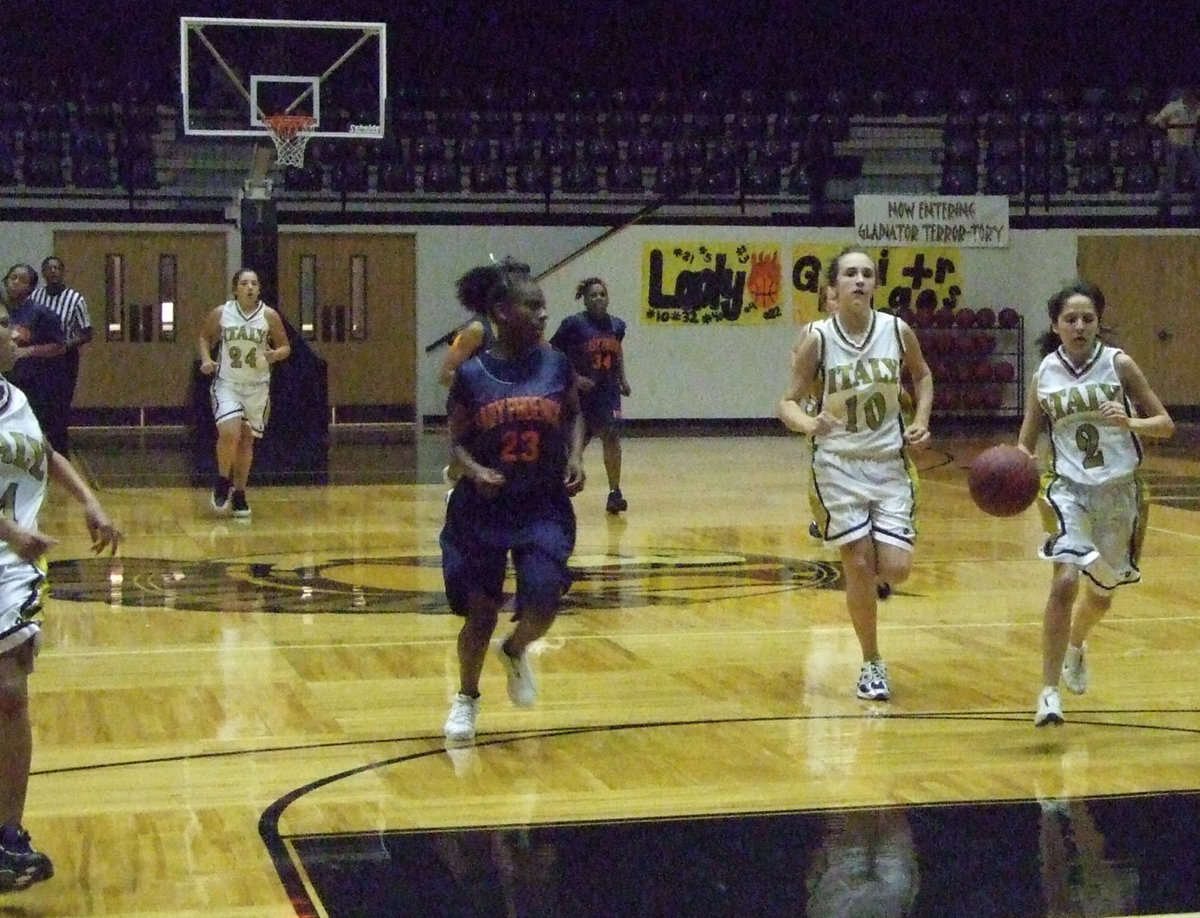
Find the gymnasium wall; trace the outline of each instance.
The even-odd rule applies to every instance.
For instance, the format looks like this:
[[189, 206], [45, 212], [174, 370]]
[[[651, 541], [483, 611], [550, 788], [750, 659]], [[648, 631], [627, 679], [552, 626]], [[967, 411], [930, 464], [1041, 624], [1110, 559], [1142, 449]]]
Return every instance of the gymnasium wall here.
[[[790, 315], [772, 324], [663, 325], [641, 322], [645, 285], [643, 262], [648, 245], [676, 241], [682, 244], [774, 246], [782, 253], [784, 285], [791, 276], [790, 253], [806, 246], [840, 246], [851, 239], [845, 228], [637, 225], [622, 231], [543, 279], [553, 329], [563, 316], [581, 307], [573, 298], [576, 281], [593, 274], [609, 282], [611, 311], [629, 324], [626, 351], [633, 396], [625, 401], [629, 419], [747, 419], [772, 417], [786, 381], [788, 354], [797, 326]], [[467, 318], [453, 297], [454, 281], [465, 269], [508, 254], [526, 260], [538, 274], [604, 234], [606, 227], [417, 226], [369, 227], [371, 233], [391, 232], [415, 234], [417, 255], [417, 414], [427, 417], [444, 414], [444, 393], [435, 380], [443, 349], [427, 355], [424, 348]], [[963, 305], [1013, 308], [1025, 316], [1026, 366], [1033, 366], [1036, 336], [1048, 327], [1043, 307], [1049, 294], [1076, 276], [1077, 233], [1073, 230], [1012, 231], [1010, 246], [1004, 249], [957, 249]], [[55, 225], [0, 222], [0, 252], [6, 265], [19, 261], [39, 262], [50, 251]], [[229, 229], [229, 275], [236, 266], [241, 242], [236, 228]], [[1148, 303], [1126, 305], [1131, 314], [1154, 306]], [[1168, 372], [1168, 366], [1152, 366], [1150, 376]], [[180, 334], [190, 339], [197, 331], [180, 328]], [[330, 231], [351, 232], [355, 227], [337, 226]]]

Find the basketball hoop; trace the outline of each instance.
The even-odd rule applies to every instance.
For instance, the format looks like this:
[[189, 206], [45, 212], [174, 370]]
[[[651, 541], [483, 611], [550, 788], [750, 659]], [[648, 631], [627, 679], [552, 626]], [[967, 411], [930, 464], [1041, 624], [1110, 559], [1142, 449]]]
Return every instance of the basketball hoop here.
[[303, 167], [305, 149], [317, 122], [315, 118], [310, 116], [284, 113], [264, 116], [263, 121], [267, 127], [268, 132], [275, 144], [277, 152], [277, 163], [286, 166]]

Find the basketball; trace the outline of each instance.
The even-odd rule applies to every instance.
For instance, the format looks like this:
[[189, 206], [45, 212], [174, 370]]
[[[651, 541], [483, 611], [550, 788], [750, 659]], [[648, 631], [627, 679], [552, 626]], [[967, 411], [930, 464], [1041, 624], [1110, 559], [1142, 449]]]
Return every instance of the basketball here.
[[968, 479], [970, 495], [977, 506], [987, 514], [998, 517], [1014, 516], [1028, 508], [1036, 498], [1039, 490], [1039, 474], [1034, 460], [1018, 448], [1010, 445], [1000, 445], [989, 448], [978, 455], [970, 465]]

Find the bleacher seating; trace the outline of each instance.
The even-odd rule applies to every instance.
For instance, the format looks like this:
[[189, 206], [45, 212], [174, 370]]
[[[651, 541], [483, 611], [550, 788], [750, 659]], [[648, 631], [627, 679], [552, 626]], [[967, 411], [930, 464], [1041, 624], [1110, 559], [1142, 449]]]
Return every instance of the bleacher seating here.
[[[322, 140], [311, 143], [303, 168], [280, 169], [279, 187], [298, 200], [353, 194], [368, 202], [379, 196], [510, 195], [602, 207], [615, 196], [664, 194], [682, 200], [741, 195], [780, 199], [781, 205], [831, 203], [845, 212], [855, 192], [1006, 194], [1023, 208], [1064, 209], [1110, 203], [1153, 211], [1162, 152], [1160, 134], [1146, 119], [1165, 98], [1143, 86], [1057, 86], [984, 92], [977, 88], [812, 87], [787, 89], [661, 88], [510, 89], [482, 87], [393, 88], [386, 140]], [[8, 75], [0, 79], [0, 188], [122, 194], [238, 193], [261, 140], [195, 137], [183, 135], [170, 91], [135, 79], [128, 85], [97, 79], [75, 86], [50, 83], [28, 92]], [[353, 98], [327, 111], [328, 126], [355, 122], [357, 102]]]

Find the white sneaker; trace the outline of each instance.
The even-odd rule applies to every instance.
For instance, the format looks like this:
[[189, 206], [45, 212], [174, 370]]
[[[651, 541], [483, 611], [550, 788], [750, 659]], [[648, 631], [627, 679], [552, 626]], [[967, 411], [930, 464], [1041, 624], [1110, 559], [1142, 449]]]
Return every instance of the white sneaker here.
[[1085, 693], [1088, 687], [1089, 675], [1085, 655], [1087, 647], [1086, 642], [1080, 646], [1068, 645], [1062, 668], [1062, 680], [1066, 687], [1074, 694], [1081, 695]]
[[472, 697], [462, 693], [457, 693], [452, 703], [444, 729], [445, 739], [455, 742], [468, 742], [474, 740], [476, 731], [475, 723], [480, 701], [478, 697]]
[[872, 660], [864, 663], [861, 669], [857, 684], [857, 695], [860, 699], [885, 701], [890, 699], [890, 689], [886, 664], [881, 660]]
[[1060, 694], [1056, 686], [1045, 686], [1041, 691], [1037, 700], [1037, 707], [1034, 719], [1034, 725], [1040, 727], [1048, 724], [1056, 726], [1064, 723]]
[[526, 652], [516, 657], [511, 656], [505, 651], [503, 642], [496, 646], [496, 652], [504, 667], [507, 678], [507, 692], [513, 704], [522, 707], [532, 706], [537, 700], [537, 687], [532, 671], [529, 666]]

